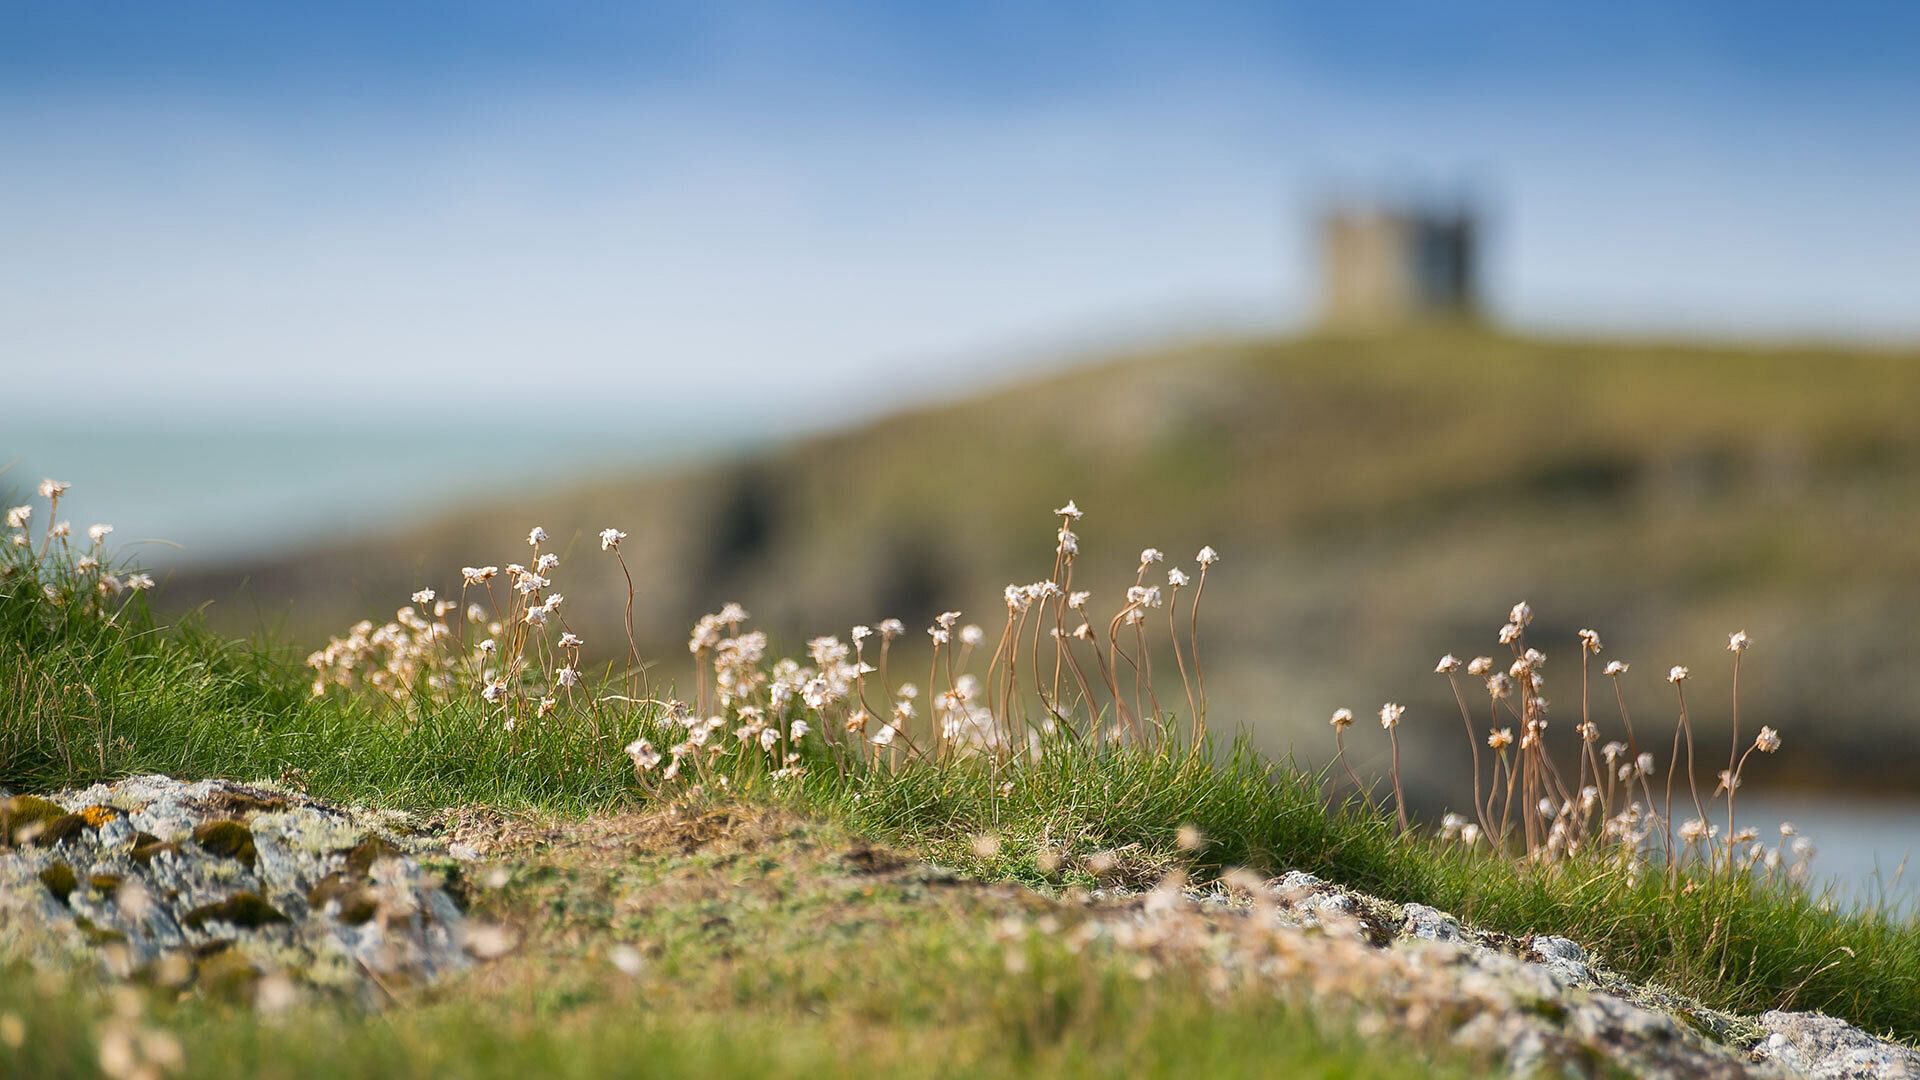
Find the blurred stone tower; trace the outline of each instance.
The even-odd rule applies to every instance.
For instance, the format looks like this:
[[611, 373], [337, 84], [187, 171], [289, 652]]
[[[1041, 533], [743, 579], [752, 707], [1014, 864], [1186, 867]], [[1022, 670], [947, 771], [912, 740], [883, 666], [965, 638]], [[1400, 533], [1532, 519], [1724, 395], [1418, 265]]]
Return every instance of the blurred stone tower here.
[[1324, 212], [1320, 223], [1321, 321], [1338, 329], [1381, 328], [1428, 320], [1471, 320], [1480, 313], [1477, 255], [1477, 223], [1470, 210], [1340, 204]]

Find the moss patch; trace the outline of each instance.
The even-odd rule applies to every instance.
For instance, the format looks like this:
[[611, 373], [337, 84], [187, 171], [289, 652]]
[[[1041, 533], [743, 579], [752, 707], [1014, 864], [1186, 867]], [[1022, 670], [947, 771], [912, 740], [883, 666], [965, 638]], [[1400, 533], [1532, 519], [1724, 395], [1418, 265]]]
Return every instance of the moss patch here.
[[290, 922], [286, 916], [257, 894], [242, 890], [226, 900], [196, 908], [186, 914], [181, 921], [190, 928], [199, 929], [211, 922], [226, 922], [245, 929], [256, 929], [267, 925]]
[[56, 862], [43, 869], [39, 875], [40, 881], [57, 897], [64, 903], [77, 887], [77, 877], [72, 867], [67, 862]]
[[193, 840], [210, 853], [223, 857], [237, 859], [252, 868], [257, 862], [257, 852], [253, 835], [249, 827], [238, 820], [228, 819], [203, 823], [194, 829], [192, 835]]
[[162, 841], [148, 834], [140, 834], [130, 854], [132, 858], [143, 865], [149, 865], [156, 856], [164, 852], [178, 853], [179, 849], [178, 844]]
[[377, 912], [377, 904], [371, 891], [358, 882], [342, 874], [333, 874], [318, 883], [308, 893], [308, 903], [316, 910], [323, 910], [330, 903], [338, 902], [338, 920], [349, 925], [360, 925], [372, 919]]
[[19, 795], [0, 801], [0, 834], [4, 835], [7, 844], [23, 843], [22, 833], [31, 836], [49, 823], [67, 815], [67, 810], [48, 800], [31, 795]]
[[378, 836], [370, 836], [349, 851], [346, 862], [346, 868], [349, 874], [364, 876], [369, 874], [373, 865], [383, 859], [400, 857], [403, 853], [396, 847]]

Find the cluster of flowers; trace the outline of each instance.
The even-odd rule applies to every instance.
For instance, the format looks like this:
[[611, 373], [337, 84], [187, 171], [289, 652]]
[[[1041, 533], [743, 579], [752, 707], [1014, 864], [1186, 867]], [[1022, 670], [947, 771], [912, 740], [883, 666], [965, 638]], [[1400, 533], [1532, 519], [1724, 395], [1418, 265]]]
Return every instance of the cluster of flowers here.
[[[954, 610], [938, 614], [926, 629], [926, 681], [897, 680], [893, 668], [908, 635], [906, 624], [894, 617], [809, 641], [804, 658], [771, 658], [765, 632], [748, 628], [749, 613], [735, 602], [697, 620], [687, 642], [696, 672], [692, 702], [653, 700], [635, 691], [589, 695], [582, 685], [582, 638], [567, 625], [552, 577], [561, 563], [542, 528], [529, 532], [530, 563], [463, 568], [459, 594], [445, 598], [424, 587], [384, 625], [363, 620], [310, 656], [314, 692], [371, 690], [397, 701], [475, 694], [508, 725], [548, 715], [579, 692], [590, 707], [612, 702], [656, 707], [627, 751], [643, 784], [690, 777], [725, 784], [717, 759], [734, 751], [758, 755], [773, 778], [800, 776], [811, 752], [843, 760], [850, 753], [896, 765], [903, 759], [985, 753], [1003, 761], [1036, 758], [1051, 735], [1125, 741], [1173, 739], [1155, 690], [1151, 663], [1161, 637], [1148, 615], [1165, 610], [1166, 634], [1191, 711], [1193, 740], [1201, 734], [1205, 695], [1197, 652], [1198, 600], [1218, 555], [1210, 546], [1198, 552], [1195, 572], [1169, 568], [1164, 585], [1147, 577], [1166, 557], [1153, 547], [1142, 552], [1121, 604], [1107, 621], [1092, 615], [1092, 593], [1072, 587], [1082, 511], [1072, 501], [1056, 510], [1054, 566], [1045, 579], [1004, 589], [1004, 624], [982, 671], [974, 672], [989, 633]], [[619, 547], [626, 533], [609, 527], [598, 538], [627, 579], [629, 682], [640, 669], [630, 621], [634, 589]]]
[[[1514, 605], [1496, 637], [1511, 655], [1504, 665], [1485, 655], [1465, 661], [1449, 653], [1434, 668], [1449, 681], [1473, 758], [1472, 814], [1447, 813], [1441, 823], [1440, 836], [1472, 846], [1484, 840], [1503, 850], [1516, 835], [1527, 857], [1552, 862], [1600, 843], [1619, 853], [1635, 872], [1657, 855], [1673, 873], [1690, 858], [1715, 871], [1762, 866], [1803, 877], [1814, 848], [1788, 824], [1781, 825], [1782, 845], [1767, 849], [1754, 828], [1735, 828], [1735, 800], [1747, 760], [1754, 753], [1772, 754], [1782, 746], [1778, 731], [1763, 725], [1750, 744], [1741, 742], [1738, 705], [1739, 663], [1752, 644], [1744, 630], [1730, 635], [1727, 647], [1733, 658], [1732, 748], [1717, 787], [1703, 803], [1694, 769], [1694, 735], [1684, 688], [1692, 673], [1684, 665], [1671, 667], [1665, 679], [1675, 688], [1679, 708], [1662, 793], [1655, 793], [1656, 755], [1640, 748], [1621, 684], [1632, 665], [1616, 659], [1599, 670], [1612, 683], [1624, 740], [1601, 741], [1601, 728], [1593, 718], [1590, 699], [1592, 663], [1604, 648], [1597, 632], [1587, 628], [1577, 634], [1581, 660], [1580, 723], [1575, 727], [1577, 771], [1570, 781], [1548, 748], [1547, 656], [1526, 640], [1535, 613], [1525, 602]], [[1393, 750], [1392, 780], [1402, 828], [1407, 825], [1399, 775], [1398, 730], [1406, 709], [1390, 702], [1378, 714]], [[1486, 698], [1485, 735], [1480, 734], [1460, 678], [1461, 672], [1479, 682]], [[1673, 807], [1677, 777], [1684, 775], [1695, 816], [1676, 823]], [[1351, 710], [1342, 708], [1332, 715], [1338, 759], [1344, 763], [1344, 733], [1355, 721]], [[1726, 829], [1711, 823], [1712, 807], [1724, 792]], [[1492, 753], [1490, 779], [1483, 780], [1481, 743]], [[1348, 767], [1356, 787], [1364, 787]]]
[[[530, 564], [463, 566], [458, 598], [440, 597], [431, 586], [417, 590], [391, 621], [379, 626], [364, 620], [306, 658], [315, 675], [311, 690], [317, 697], [334, 688], [369, 688], [402, 702], [419, 693], [439, 698], [470, 691], [499, 710], [509, 730], [525, 716], [547, 717], [582, 683], [580, 657], [585, 641], [568, 626], [562, 613], [565, 595], [553, 590], [551, 576], [561, 563], [558, 554], [541, 550], [550, 537], [538, 526], [529, 532]], [[504, 591], [495, 587], [504, 572]]]
[[[767, 635], [744, 629], [749, 614], [735, 603], [697, 620], [687, 643], [698, 673], [693, 703], [668, 702], [664, 727], [645, 733], [626, 748], [642, 781], [677, 778], [690, 770], [717, 777], [709, 763], [728, 752], [718, 733], [730, 729], [738, 746], [763, 750], [776, 776], [794, 776], [805, 767], [804, 741], [811, 734], [822, 753], [841, 758], [851, 753], [895, 766], [903, 757], [939, 759], [977, 753], [1005, 762], [1038, 760], [1052, 736], [1121, 741], [1173, 739], [1153, 684], [1151, 611], [1167, 610], [1167, 637], [1188, 699], [1195, 742], [1202, 733], [1205, 695], [1196, 648], [1198, 599], [1208, 571], [1220, 558], [1211, 547], [1201, 549], [1194, 574], [1172, 567], [1163, 586], [1146, 576], [1166, 556], [1152, 547], [1142, 552], [1123, 601], [1103, 631], [1091, 612], [1091, 592], [1072, 588], [1082, 510], [1071, 501], [1056, 510], [1054, 570], [1044, 579], [1003, 589], [1004, 623], [982, 673], [971, 670], [987, 642], [987, 631], [955, 611], [942, 612], [928, 625], [926, 682], [896, 681], [892, 669], [907, 628], [897, 617], [852, 627], [847, 637], [825, 636], [809, 640], [805, 661], [786, 657], [767, 663]], [[1179, 602], [1181, 588], [1194, 584], [1183, 645]]]
[[61, 480], [43, 479], [38, 487], [39, 496], [47, 501], [46, 525], [34, 536], [34, 504], [26, 503], [5, 509], [6, 556], [0, 559], [0, 573], [39, 580], [46, 599], [57, 606], [82, 605], [105, 613], [112, 619], [118, 612], [108, 610], [110, 604], [122, 610], [132, 595], [154, 588], [152, 575], [135, 570], [116, 572], [106, 550], [106, 540], [115, 530], [111, 524], [97, 523], [85, 528], [86, 545], [78, 544], [71, 521], [59, 518], [60, 504], [72, 485]]

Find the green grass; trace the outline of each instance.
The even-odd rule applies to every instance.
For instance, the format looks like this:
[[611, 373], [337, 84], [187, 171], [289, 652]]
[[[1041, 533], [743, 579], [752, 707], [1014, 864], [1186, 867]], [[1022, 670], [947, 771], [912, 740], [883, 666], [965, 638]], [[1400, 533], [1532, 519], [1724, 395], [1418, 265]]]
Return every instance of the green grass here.
[[[909, 766], [892, 774], [815, 759], [803, 786], [772, 790], [757, 767], [735, 768], [731, 789], [742, 797], [780, 800], [985, 874], [1046, 883], [1034, 856], [1043, 843], [1079, 854], [1118, 848], [1140, 875], [1174, 863], [1177, 828], [1191, 822], [1207, 837], [1202, 866], [1305, 869], [1394, 900], [1430, 902], [1497, 931], [1565, 934], [1594, 948], [1607, 966], [1729, 1010], [1819, 1009], [1875, 1030], [1920, 1039], [1920, 924], [1905, 918], [1827, 910], [1803, 890], [1706, 879], [1676, 897], [1656, 878], [1633, 884], [1611, 868], [1576, 862], [1543, 869], [1395, 833], [1388, 821], [1359, 807], [1325, 808], [1316, 777], [1258, 755], [1243, 742], [1210, 757], [1054, 747], [1042, 764], [1007, 777], [975, 762]], [[417, 810], [468, 802], [575, 812], [631, 805], [641, 798], [620, 747], [648, 717], [608, 710], [564, 711], [535, 731], [506, 732], [460, 705], [393, 707], [336, 697], [312, 698], [291, 660], [259, 644], [227, 641], [191, 627], [154, 627], [136, 603], [112, 628], [73, 607], [56, 608], [17, 575], [0, 586], [0, 786], [37, 791], [148, 770], [186, 776], [297, 777], [316, 794]], [[437, 1019], [431, 1011], [384, 1032], [364, 1032], [369, 1055], [404, 1066]], [[608, 1055], [647, 1048], [645, 1028], [605, 1038]], [[969, 839], [982, 832], [1001, 838], [1000, 853], [989, 861], [972, 854]]]

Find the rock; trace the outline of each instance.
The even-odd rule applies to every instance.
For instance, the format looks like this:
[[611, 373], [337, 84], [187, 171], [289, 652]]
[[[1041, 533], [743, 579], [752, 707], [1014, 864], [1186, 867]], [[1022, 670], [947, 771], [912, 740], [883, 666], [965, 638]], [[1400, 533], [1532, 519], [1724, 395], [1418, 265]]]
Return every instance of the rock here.
[[1753, 1051], [1758, 1059], [1782, 1064], [1814, 1080], [1852, 1080], [1856, 1078], [1920, 1078], [1920, 1052], [1872, 1036], [1840, 1020], [1816, 1013], [1773, 1011], [1761, 1015], [1757, 1021], [1770, 1033]]
[[1533, 937], [1528, 947], [1526, 958], [1541, 965], [1564, 986], [1588, 986], [1596, 981], [1587, 963], [1587, 954], [1582, 947], [1567, 938], [1549, 935]]
[[183, 960], [203, 983], [238, 984], [271, 971], [372, 999], [374, 977], [387, 986], [430, 980], [469, 962], [462, 948], [464, 917], [452, 899], [415, 859], [428, 849], [395, 816], [337, 806], [268, 786], [143, 776], [44, 797], [15, 796], [5, 800], [6, 834], [17, 842], [0, 850], [0, 950], [26, 953], [37, 960], [91, 959], [110, 974], [135, 975]]
[[1461, 929], [1458, 920], [1446, 913], [1422, 904], [1406, 904], [1404, 910], [1401, 932], [1405, 935], [1420, 939], [1440, 941], [1455, 941], [1461, 937]]

